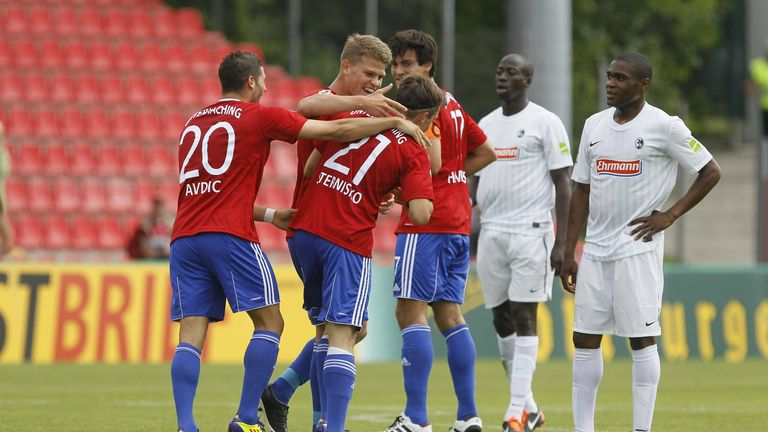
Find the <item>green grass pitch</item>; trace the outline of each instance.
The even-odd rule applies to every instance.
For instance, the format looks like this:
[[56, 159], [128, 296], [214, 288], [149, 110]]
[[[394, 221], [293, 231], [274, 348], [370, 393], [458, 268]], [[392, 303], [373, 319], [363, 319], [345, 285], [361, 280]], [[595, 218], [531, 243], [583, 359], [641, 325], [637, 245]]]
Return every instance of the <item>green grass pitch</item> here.
[[[2, 365], [0, 369], [0, 431], [115, 432], [176, 432], [168, 365], [114, 365], [80, 366], [74, 365], [16, 366]], [[768, 431], [768, 362], [754, 359], [739, 364], [691, 362], [662, 364], [662, 377], [656, 406], [654, 431], [711, 431], [715, 430]], [[359, 365], [355, 392], [346, 426], [353, 432], [380, 431], [387, 427], [404, 406], [400, 366], [396, 363]], [[220, 366], [204, 365], [195, 406], [198, 425], [203, 432], [224, 430], [236, 409], [240, 391], [242, 370], [239, 366]], [[605, 372], [598, 396], [596, 427], [599, 431], [627, 432], [632, 428], [631, 377], [631, 361], [618, 360], [605, 365]], [[537, 401], [546, 413], [547, 421], [544, 431], [572, 431], [570, 364], [565, 361], [552, 361], [538, 366], [533, 388]], [[487, 431], [499, 431], [508, 395], [507, 385], [499, 362], [484, 360], [477, 363], [477, 403]], [[445, 431], [452, 424], [455, 413], [455, 402], [446, 362], [438, 361], [434, 365], [430, 382], [429, 410], [434, 431]], [[308, 385], [298, 391], [292, 400], [289, 420], [290, 432], [307, 432], [311, 430], [311, 408]], [[286, 366], [277, 365], [276, 375]]]

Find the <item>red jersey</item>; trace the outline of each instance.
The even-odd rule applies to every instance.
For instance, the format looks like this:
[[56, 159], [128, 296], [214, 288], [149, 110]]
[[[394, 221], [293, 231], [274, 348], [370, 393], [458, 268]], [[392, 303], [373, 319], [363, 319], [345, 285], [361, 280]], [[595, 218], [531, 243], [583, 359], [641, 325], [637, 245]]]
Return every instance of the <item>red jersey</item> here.
[[[401, 186], [403, 201], [420, 198], [433, 199], [428, 154], [411, 137], [398, 130], [392, 129], [352, 143], [332, 142], [318, 142], [318, 148], [322, 153], [322, 157], [300, 203], [290, 228], [305, 230], [353, 252], [368, 257], [372, 256], [373, 238], [372, 231], [376, 224], [381, 198], [397, 186]], [[369, 116], [363, 111], [357, 110], [345, 116], [350, 117]]]
[[465, 168], [465, 160], [467, 155], [487, 140], [486, 136], [477, 124], [462, 108], [451, 93], [444, 91], [445, 103], [440, 109], [437, 119], [433, 123], [433, 134], [440, 137], [442, 165], [438, 173], [432, 177], [434, 193], [433, 212], [428, 224], [419, 226], [415, 225], [408, 218], [407, 210], [404, 206], [396, 233], [445, 233], [469, 235], [471, 226], [471, 210]]
[[294, 142], [307, 119], [297, 113], [274, 107], [265, 107], [255, 103], [246, 103], [236, 99], [222, 99], [196, 113], [188, 120], [180, 139], [179, 154], [180, 189], [177, 214], [170, 240], [203, 232], [218, 232], [229, 233], [253, 242], [259, 242], [253, 219], [253, 207], [263, 174], [263, 169], [269, 155], [271, 140]]
[[[310, 179], [304, 178], [304, 169], [308, 159], [314, 149], [317, 145], [317, 142], [312, 140], [299, 140], [297, 143], [297, 172], [296, 183], [294, 189], [291, 208], [297, 208]], [[329, 88], [324, 88], [306, 95], [305, 97], [311, 96], [317, 94], [336, 94]], [[293, 232], [289, 230], [286, 234], [287, 237], [293, 237]], [[326, 120], [331, 117], [318, 117], [319, 120]]]

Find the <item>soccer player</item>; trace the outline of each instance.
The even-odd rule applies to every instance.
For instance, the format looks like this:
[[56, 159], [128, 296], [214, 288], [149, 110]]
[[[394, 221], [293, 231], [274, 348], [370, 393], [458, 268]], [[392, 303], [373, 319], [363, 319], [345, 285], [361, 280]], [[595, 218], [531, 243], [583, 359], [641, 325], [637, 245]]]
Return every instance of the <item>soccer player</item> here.
[[[571, 188], [569, 178], [572, 162], [568, 135], [562, 122], [556, 115], [528, 99], [528, 93], [533, 77], [533, 64], [520, 54], [510, 54], [502, 58], [496, 70], [496, 90], [502, 105], [482, 119], [479, 125], [496, 147], [497, 160], [478, 173], [470, 185], [470, 191], [476, 190], [477, 204], [480, 210], [481, 231], [478, 243], [477, 268], [484, 295], [485, 307], [491, 309], [499, 348], [510, 384], [510, 397], [502, 430], [514, 432], [531, 431], [544, 424], [544, 416], [533, 398], [531, 384], [536, 365], [539, 340], [536, 331], [537, 305], [550, 299], [554, 273], [558, 273], [563, 260], [568, 206]], [[558, 230], [556, 238], [550, 212], [555, 206]]]
[[[712, 156], [678, 117], [671, 116], [646, 102], [645, 95], [652, 78], [652, 65], [648, 58], [639, 53], [624, 53], [616, 57], [608, 67], [606, 87], [608, 108], [586, 119], [572, 178], [576, 182], [570, 203], [565, 254], [560, 274], [564, 288], [575, 295], [573, 381], [572, 390], [575, 431], [594, 432], [594, 414], [597, 391], [603, 372], [601, 341], [603, 334], [628, 337], [633, 363], [633, 431], [650, 431], [660, 371], [656, 340], [662, 330], [658, 321], [662, 303], [664, 230], [706, 196], [720, 179], [720, 168]], [[698, 172], [696, 179], [681, 199], [665, 211], [660, 210], [675, 185], [678, 164], [691, 173]], [[574, 249], [586, 220], [587, 226], [586, 239], [580, 266], [575, 262]]]
[[[324, 323], [329, 346], [323, 369], [327, 405], [325, 423], [318, 429], [330, 432], [343, 432], [346, 415], [356, 376], [353, 350], [356, 333], [366, 319], [371, 277], [372, 235], [380, 205], [380, 197], [400, 185], [403, 200], [407, 203], [407, 212], [415, 224], [425, 224], [431, 216], [433, 194], [427, 152], [399, 131], [391, 130], [354, 142], [330, 142], [319, 145], [322, 155], [291, 226], [295, 233], [294, 239], [305, 282], [305, 306], [314, 325]], [[420, 76], [413, 76], [403, 80], [397, 100], [408, 108], [407, 117], [425, 131], [436, 115], [444, 97], [432, 81]], [[356, 110], [349, 115], [369, 115], [363, 111]]]
[[[332, 119], [335, 114], [361, 109], [375, 116], [402, 115], [406, 108], [383, 95], [392, 87], [380, 88], [392, 55], [388, 46], [375, 36], [354, 34], [348, 37], [341, 54], [338, 75], [328, 87], [321, 89], [302, 99], [299, 104], [299, 113], [309, 118]], [[318, 328], [318, 340], [314, 338], [307, 342], [298, 356], [291, 364], [264, 392], [262, 402], [269, 426], [276, 432], [287, 432], [288, 404], [296, 389], [307, 381], [311, 380], [313, 407], [313, 425], [321, 420], [324, 394], [322, 375], [323, 358], [327, 353], [328, 343], [327, 338], [322, 338], [322, 328]], [[313, 141], [299, 140], [297, 144], [297, 177], [291, 208], [297, 208], [311, 177], [304, 174], [305, 165], [315, 145]], [[292, 231], [288, 231], [286, 240], [297, 273], [303, 279], [294, 244]], [[357, 334], [358, 343], [366, 334], [366, 324]], [[395, 200], [383, 204], [381, 211], [388, 211]]]
[[[457, 419], [452, 429], [458, 432], [477, 432], [483, 430], [475, 402], [474, 383], [475, 346], [461, 310], [469, 264], [469, 240], [471, 209], [467, 186], [467, 176], [471, 176], [496, 159], [494, 150], [477, 124], [461, 107], [451, 93], [444, 91], [445, 101], [430, 130], [439, 141], [439, 155], [430, 161], [439, 168], [431, 180], [435, 196], [433, 216], [427, 225], [416, 225], [404, 208], [396, 234], [394, 295], [397, 299], [396, 315], [403, 339], [402, 364], [407, 403], [404, 411], [386, 431], [397, 432], [427, 432], [432, 430], [426, 407], [427, 386], [434, 355], [430, 330], [427, 321], [427, 307], [432, 306], [436, 323], [446, 339], [448, 362], [458, 402]], [[437, 58], [437, 47], [433, 37], [421, 31], [405, 30], [396, 33], [389, 42], [393, 57], [392, 74], [399, 89], [407, 74], [414, 73], [433, 80]]]
[[192, 115], [181, 134], [179, 150], [180, 173], [179, 178], [180, 188], [178, 210], [171, 237], [170, 272], [172, 286], [171, 319], [180, 322], [179, 341], [171, 365], [171, 377], [179, 429], [186, 432], [197, 431], [192, 408], [200, 371], [200, 358], [209, 323], [223, 320], [225, 298], [234, 312], [246, 312], [253, 321], [254, 332], [244, 355], [245, 372], [238, 414], [229, 425], [229, 432], [259, 432], [263, 430], [257, 414], [258, 402], [275, 364], [283, 321], [279, 311], [279, 297], [272, 269], [259, 244], [253, 221], [255, 212], [264, 220], [274, 219], [275, 209], [265, 209], [263, 216], [254, 205], [272, 139], [293, 142], [296, 138], [350, 140], [395, 127], [415, 136], [420, 142], [429, 143], [417, 126], [398, 117], [370, 119], [343, 119], [331, 122], [308, 120], [295, 113], [279, 108], [263, 107], [257, 103], [266, 90], [264, 70], [258, 55], [237, 50], [225, 57], [218, 68], [223, 95], [220, 100]]

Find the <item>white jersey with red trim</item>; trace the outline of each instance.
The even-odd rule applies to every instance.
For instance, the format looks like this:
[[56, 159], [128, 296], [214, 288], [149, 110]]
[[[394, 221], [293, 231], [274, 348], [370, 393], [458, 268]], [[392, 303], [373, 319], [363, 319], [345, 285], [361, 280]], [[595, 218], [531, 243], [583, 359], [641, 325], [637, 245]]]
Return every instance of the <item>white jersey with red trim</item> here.
[[674, 188], [678, 164], [691, 173], [698, 172], [712, 159], [712, 155], [691, 133], [680, 118], [670, 115], [646, 102], [640, 113], [632, 121], [620, 125], [612, 119], [616, 108], [609, 108], [588, 118], [582, 133], [579, 150], [572, 178], [578, 183], [590, 184], [589, 211], [584, 253], [597, 260], [613, 260], [653, 250], [664, 240], [664, 232], [655, 234], [650, 242], [635, 239], [629, 234], [636, 226], [627, 225], [634, 219], [649, 215], [655, 210], [660, 210]]
[[555, 203], [555, 189], [549, 172], [573, 165], [568, 135], [562, 121], [553, 113], [530, 101], [522, 111], [510, 116], [504, 116], [501, 106], [480, 120], [479, 125], [495, 148], [497, 160], [476, 174], [481, 178], [477, 192], [477, 203], [481, 212], [480, 221], [483, 228], [506, 232], [531, 232], [532, 225], [551, 229], [552, 222], [551, 213]]

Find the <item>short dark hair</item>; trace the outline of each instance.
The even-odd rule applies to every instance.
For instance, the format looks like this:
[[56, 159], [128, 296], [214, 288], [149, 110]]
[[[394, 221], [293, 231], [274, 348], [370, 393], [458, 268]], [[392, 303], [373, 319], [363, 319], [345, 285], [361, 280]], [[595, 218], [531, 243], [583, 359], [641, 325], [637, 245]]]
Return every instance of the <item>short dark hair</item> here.
[[652, 80], [653, 68], [651, 62], [645, 55], [635, 52], [627, 52], [618, 55], [614, 59], [614, 61], [621, 61], [630, 64], [635, 74], [637, 79], [645, 79]]
[[431, 117], [437, 111], [444, 102], [444, 96], [441, 90], [437, 86], [432, 79], [423, 76], [419, 74], [410, 74], [402, 80], [399, 86], [396, 101], [405, 106], [408, 110], [408, 114], [415, 114], [422, 111], [428, 111]]
[[392, 52], [393, 57], [401, 56], [409, 49], [413, 49], [416, 54], [419, 65], [423, 65], [427, 62], [431, 62], [432, 66], [429, 72], [429, 77], [434, 77], [436, 70], [438, 54], [437, 44], [432, 36], [422, 31], [410, 29], [396, 32], [394, 36], [389, 40], [388, 44]]
[[249, 76], [253, 76], [257, 79], [261, 74], [262, 62], [258, 55], [248, 51], [237, 50], [227, 55], [220, 64], [218, 69], [218, 73], [223, 93], [241, 90]]

